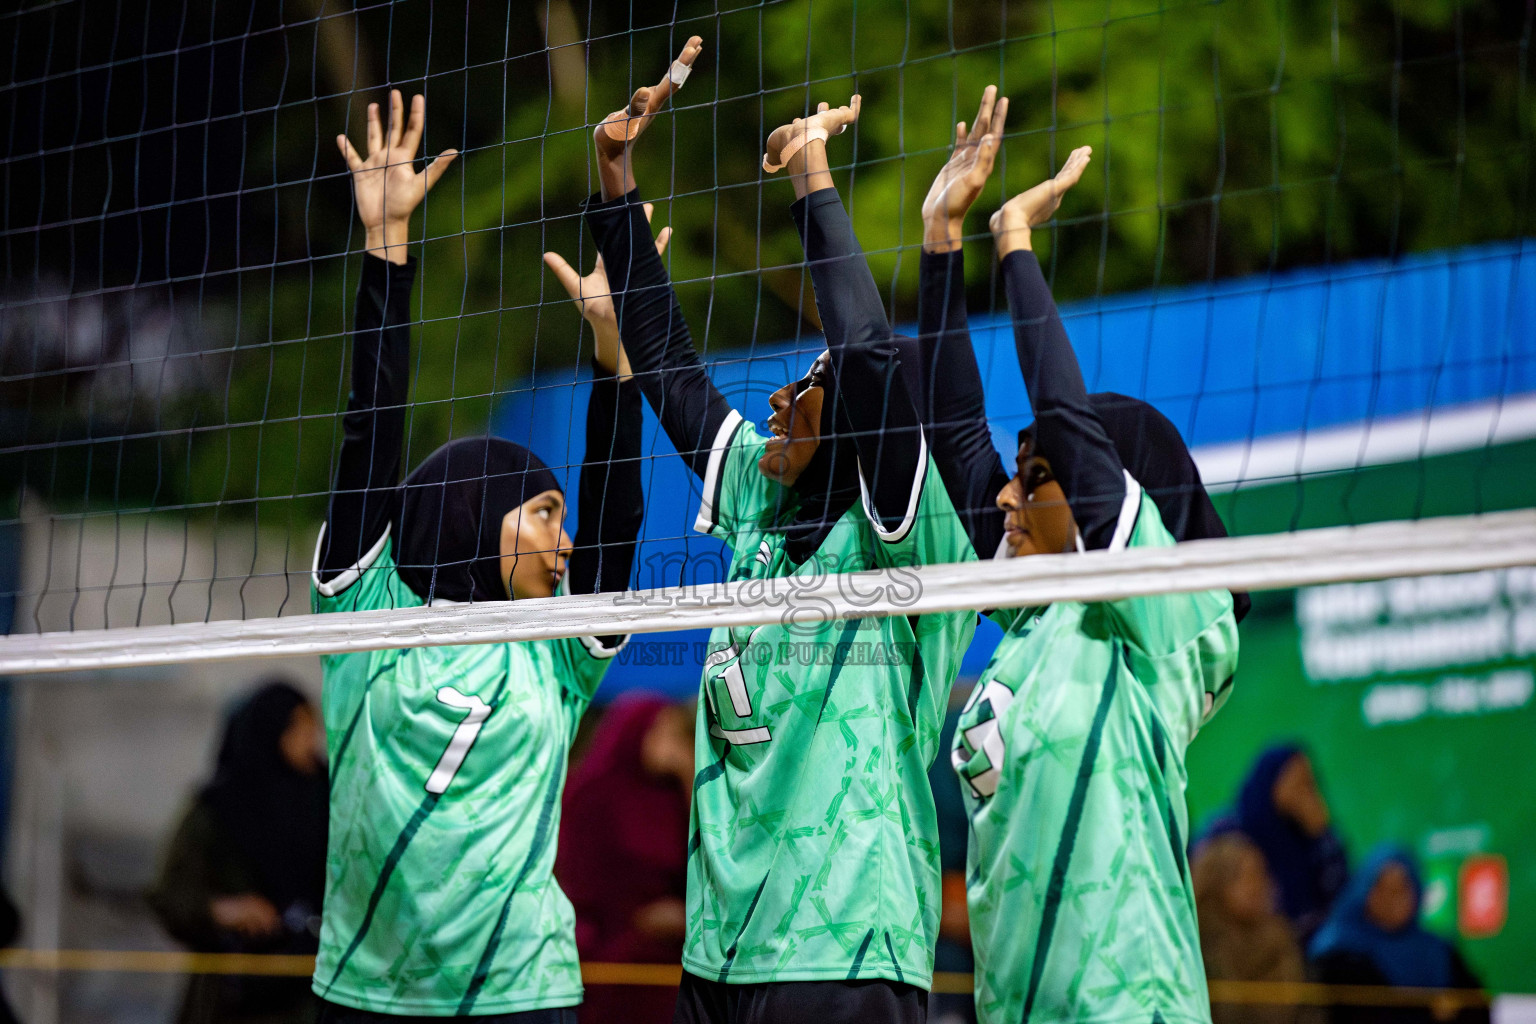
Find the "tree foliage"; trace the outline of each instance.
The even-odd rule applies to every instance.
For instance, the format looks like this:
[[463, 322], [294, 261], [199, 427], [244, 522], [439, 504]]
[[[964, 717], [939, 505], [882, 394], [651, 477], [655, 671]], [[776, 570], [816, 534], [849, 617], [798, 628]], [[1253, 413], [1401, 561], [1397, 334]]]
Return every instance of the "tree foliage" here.
[[[996, 82], [1013, 105], [991, 203], [1044, 177], [1073, 145], [1092, 144], [1096, 159], [1047, 243], [1056, 292], [1066, 299], [1517, 236], [1528, 231], [1531, 176], [1530, 15], [1525, 6], [1382, 0], [1132, 0], [690, 3], [659, 13], [634, 5], [401, 3], [338, 11], [321, 0], [277, 4], [150, 6], [147, 1], [97, 37], [56, 5], [9, 21], [14, 125], [6, 158], [6, 294], [25, 303], [59, 280], [66, 292], [143, 289], [200, 331], [207, 390], [95, 423], [89, 374], [24, 375], [7, 355], [0, 405], [27, 436], [110, 439], [22, 457], [28, 481], [79, 501], [253, 509], [307, 523], [323, 502], [345, 389], [348, 318], [360, 260], [345, 171], [331, 140], [339, 130], [360, 134], [362, 105], [391, 85], [428, 95], [427, 153], [453, 145], [465, 153], [424, 208], [410, 462], [450, 436], [485, 430], [499, 399], [534, 371], [575, 370], [591, 343], [539, 255], [550, 247], [590, 265], [579, 206], [593, 188], [589, 128], [662, 71], [687, 34], [702, 34], [707, 47], [677, 104], [639, 144], [640, 188], [677, 232], [668, 257], [698, 344], [716, 355], [814, 330], [815, 315], [788, 211], [790, 185], [759, 170], [765, 133], [820, 100], [864, 94], [863, 122], [831, 147], [858, 232], [897, 318], [914, 313], [921, 200], [959, 119], [970, 118], [983, 85]], [[998, 308], [984, 217], [975, 213], [967, 265], [973, 310]], [[78, 38], [73, 57], [37, 58], [33, 41]]]

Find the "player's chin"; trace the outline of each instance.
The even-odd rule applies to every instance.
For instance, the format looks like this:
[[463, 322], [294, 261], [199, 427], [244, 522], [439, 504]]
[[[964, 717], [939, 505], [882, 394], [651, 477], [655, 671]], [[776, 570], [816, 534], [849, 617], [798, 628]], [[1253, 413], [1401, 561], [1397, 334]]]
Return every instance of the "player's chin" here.
[[1007, 530], [1004, 536], [1006, 556], [1010, 558], [1023, 557], [1040, 553], [1035, 545], [1032, 537], [1028, 532], [1020, 530]]
[[790, 457], [788, 440], [783, 438], [773, 438], [768, 441], [764, 453], [758, 460], [758, 467], [761, 474], [768, 479], [785, 486], [792, 486], [799, 474], [799, 469]]
[[530, 599], [545, 598], [555, 596], [560, 579], [551, 572], [542, 572], [525, 580], [518, 580], [513, 595], [515, 599]]

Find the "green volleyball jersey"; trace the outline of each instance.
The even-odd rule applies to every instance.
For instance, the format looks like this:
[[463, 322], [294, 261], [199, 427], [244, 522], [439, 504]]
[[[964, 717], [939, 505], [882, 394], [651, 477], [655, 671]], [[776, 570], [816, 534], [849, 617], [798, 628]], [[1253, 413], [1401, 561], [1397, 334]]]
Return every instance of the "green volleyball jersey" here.
[[[1210, 1013], [1188, 865], [1184, 751], [1198, 729], [1224, 702], [1237, 664], [1238, 641], [1230, 593], [1215, 591], [1137, 598], [1098, 604], [1067, 602], [1000, 614], [1006, 633], [959, 718], [952, 755], [972, 822], [967, 879], [979, 1020], [994, 1022], [1209, 1023]], [[1127, 473], [1127, 493], [1112, 547], [1173, 545], [1155, 504]]]
[[[582, 997], [572, 907], [552, 876], [567, 756], [577, 725], [614, 653], [591, 638], [348, 653], [323, 657], [322, 701], [330, 760], [330, 832], [323, 920], [313, 988], [334, 1003], [375, 1012], [437, 1016], [500, 1013], [577, 1005]], [[399, 579], [386, 535], [363, 562], [325, 585], [314, 579], [315, 612], [420, 607], [423, 601]]]
[[[929, 987], [941, 896], [936, 817], [927, 771], [934, 758], [950, 688], [975, 626], [974, 612], [715, 629], [704, 668], [697, 726], [684, 967], [701, 978], [738, 983], [882, 978]], [[733, 550], [730, 579], [764, 579], [974, 559], [932, 460], [923, 455], [914, 500], [900, 528], [879, 532], [857, 506], [843, 515], [814, 556], [795, 566], [788, 556], [780, 526], [788, 492], [762, 476], [756, 465], [767, 440], [733, 414], [721, 428], [707, 471], [697, 528], [727, 541]]]

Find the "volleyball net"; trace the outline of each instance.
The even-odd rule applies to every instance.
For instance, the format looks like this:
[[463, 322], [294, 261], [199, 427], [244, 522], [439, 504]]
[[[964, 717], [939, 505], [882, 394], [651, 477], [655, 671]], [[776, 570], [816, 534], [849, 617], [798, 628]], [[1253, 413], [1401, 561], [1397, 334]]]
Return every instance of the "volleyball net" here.
[[[981, 5], [684, 4], [644, 11], [549, 0], [496, 12], [456, 3], [333, 6], [308, 0], [292, 5], [115, 5], [107, 18], [74, 2], [29, 3], [0, 16], [5, 131], [0, 370], [0, 612], [9, 611], [0, 672], [14, 673], [629, 631], [1007, 605], [1221, 587], [1256, 590], [1513, 569], [1536, 563], [1536, 257], [1527, 236], [1532, 181], [1528, 6], [1419, 12], [1366, 3], [1310, 20], [1256, 4]], [[897, 331], [914, 329], [924, 194], [987, 83], [1013, 102], [996, 170], [968, 222], [966, 295], [996, 443], [1008, 466], [1029, 411], [985, 216], [1003, 200], [1050, 175], [1074, 146], [1093, 145], [1096, 159], [1037, 245], [1089, 387], [1148, 400], [1180, 429], [1233, 536], [1156, 552], [1122, 552], [848, 575], [750, 588], [728, 582], [720, 543], [691, 531], [702, 490], [646, 410], [642, 449], [646, 518], [629, 593], [310, 617], [311, 564], [335, 473], [363, 239], [335, 135], [361, 139], [366, 107], [394, 88], [427, 96], [425, 152], [461, 154], [416, 214], [407, 469], [448, 439], [490, 432], [530, 445], [574, 495], [581, 464], [593, 338], [540, 254], [558, 251], [585, 273], [595, 256], [580, 204], [594, 190], [591, 130], [697, 33], [705, 53], [635, 155], [645, 194], [673, 234], [665, 261], [713, 380], [750, 421], [767, 419], [769, 393], [804, 374], [825, 345], [783, 182], [760, 170], [767, 132], [820, 101], [864, 95], [863, 118], [833, 152], [834, 174]], [[1520, 652], [1536, 600], [1517, 572], [1504, 587], [1509, 652]]]

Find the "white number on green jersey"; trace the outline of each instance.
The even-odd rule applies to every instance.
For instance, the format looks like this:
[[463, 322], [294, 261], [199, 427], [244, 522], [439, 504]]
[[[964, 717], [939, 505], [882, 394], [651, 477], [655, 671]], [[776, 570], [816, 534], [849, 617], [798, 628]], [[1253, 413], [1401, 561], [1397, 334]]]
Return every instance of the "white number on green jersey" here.
[[450, 707], [468, 712], [454, 732], [443, 754], [424, 786], [429, 793], [440, 794], [445, 792], [465, 759], [492, 708], [477, 696], [464, 694], [452, 686], [444, 686], [437, 691], [437, 699]]
[[765, 742], [771, 739], [770, 729], [764, 727], [726, 729], [721, 725], [719, 709], [722, 699], [721, 688], [737, 720], [752, 717], [753, 710], [741, 664], [743, 653], [751, 648], [751, 635], [742, 643], [736, 643], [708, 655], [704, 666], [707, 678], [705, 689], [706, 700], [711, 717], [710, 734], [736, 745], [747, 745]]

